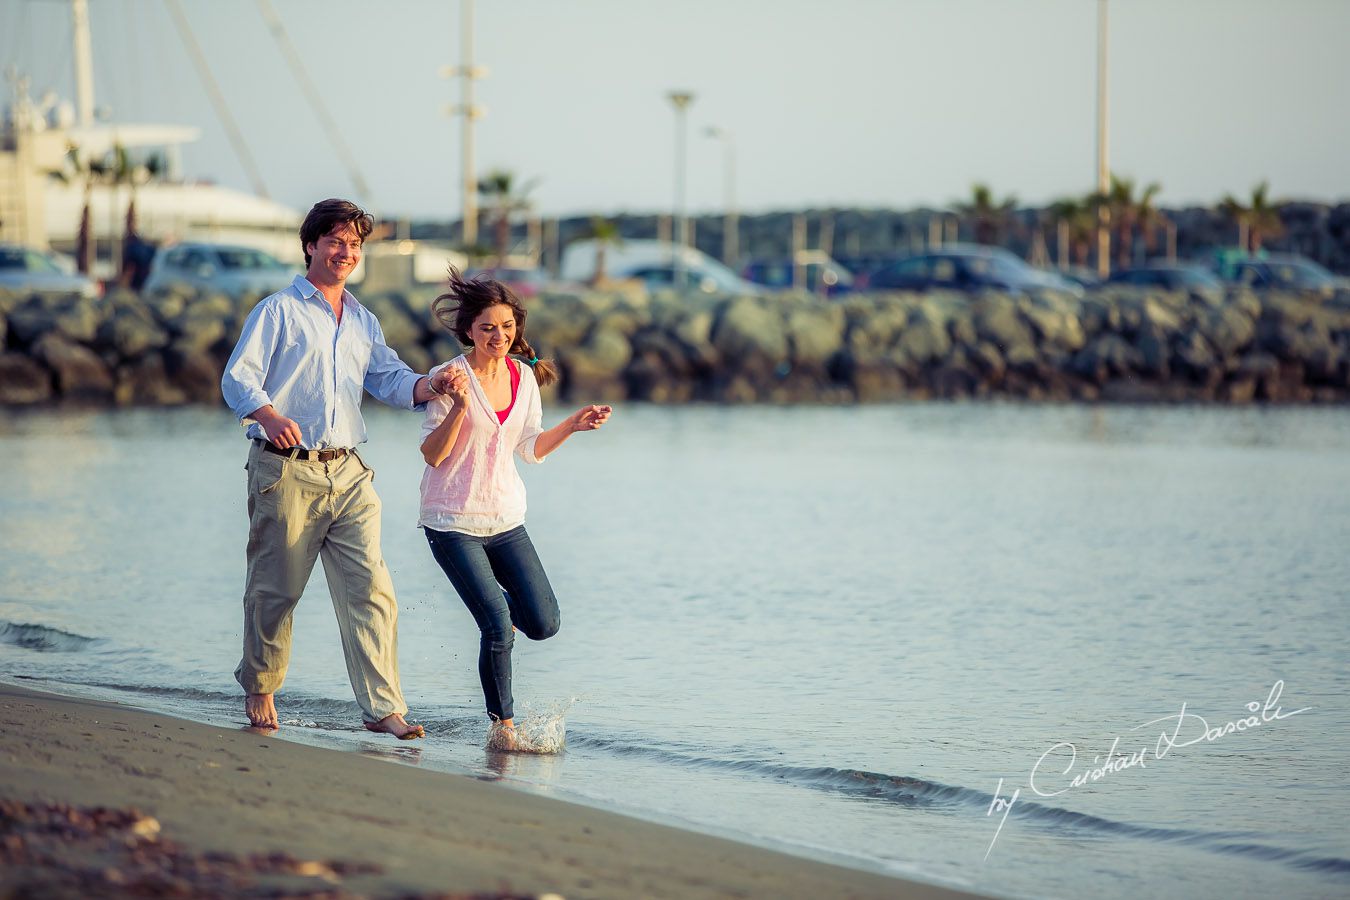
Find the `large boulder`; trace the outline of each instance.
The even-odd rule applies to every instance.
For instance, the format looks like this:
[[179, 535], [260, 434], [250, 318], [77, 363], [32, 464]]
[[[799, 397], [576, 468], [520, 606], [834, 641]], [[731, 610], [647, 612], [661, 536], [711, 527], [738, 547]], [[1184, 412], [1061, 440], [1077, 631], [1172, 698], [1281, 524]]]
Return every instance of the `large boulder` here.
[[788, 360], [789, 350], [787, 335], [781, 315], [767, 308], [763, 300], [756, 298], [739, 298], [728, 303], [723, 309], [713, 329], [712, 342], [724, 363], [723, 369], [740, 370], [756, 377], [765, 378]]
[[541, 343], [548, 346], [561, 347], [580, 343], [591, 328], [594, 318], [585, 301], [577, 295], [560, 293], [542, 296], [533, 300], [527, 308], [526, 330], [532, 343]]
[[1199, 332], [1216, 350], [1223, 357], [1235, 356], [1247, 348], [1256, 337], [1256, 327], [1254, 319], [1237, 305], [1228, 305], [1210, 311], [1198, 317], [1196, 327]]
[[699, 371], [708, 372], [716, 368], [720, 361], [720, 356], [712, 341], [712, 330], [715, 319], [715, 312], [710, 308], [689, 310], [675, 321], [669, 332], [680, 344], [687, 358]]
[[1031, 331], [1018, 314], [1016, 303], [1012, 298], [999, 294], [986, 294], [977, 299], [971, 310], [974, 327], [980, 339], [991, 342], [1006, 355], [1015, 349], [1034, 348], [1034, 340]]
[[1071, 371], [1098, 386], [1105, 385], [1112, 377], [1128, 375], [1142, 368], [1144, 361], [1141, 353], [1118, 334], [1103, 334], [1093, 340], [1073, 357], [1070, 364]]
[[1213, 348], [1198, 330], [1193, 329], [1177, 336], [1172, 343], [1172, 366], [1178, 371], [1186, 375], [1194, 382], [1211, 386], [1216, 385], [1223, 375], [1223, 367]]
[[17, 406], [37, 404], [49, 401], [53, 394], [52, 375], [50, 371], [26, 355], [15, 353], [0, 353], [0, 405], [12, 405]]
[[115, 401], [120, 406], [170, 406], [184, 404], [187, 399], [186, 393], [171, 381], [162, 356], [156, 353], [151, 353], [119, 367], [116, 372]]
[[1041, 344], [1055, 346], [1070, 351], [1077, 351], [1085, 345], [1086, 338], [1081, 321], [1076, 313], [1057, 304], [1052, 304], [1046, 297], [1037, 297], [1021, 306], [1020, 311], [1023, 317], [1029, 324]]
[[1143, 373], [1156, 378], [1165, 379], [1170, 375], [1170, 362], [1172, 354], [1168, 335], [1159, 328], [1149, 325], [1146, 318], [1145, 326], [1141, 329], [1134, 342], [1134, 346], [1139, 352], [1141, 359], [1139, 369]]
[[173, 343], [177, 345], [207, 351], [217, 348], [227, 351], [237, 318], [234, 304], [227, 295], [219, 294], [210, 294], [194, 299], [185, 305], [179, 313], [167, 320]]
[[693, 365], [679, 341], [663, 329], [648, 326], [632, 337], [632, 355], [623, 375], [628, 398], [660, 403], [680, 402], [693, 399]]
[[943, 360], [952, 351], [952, 342], [945, 325], [930, 318], [926, 310], [919, 308], [912, 313], [909, 321], [893, 347], [891, 358], [908, 370]]
[[581, 344], [565, 349], [561, 354], [566, 375], [566, 387], [570, 397], [602, 397], [618, 399], [622, 397], [622, 375], [632, 356], [631, 345], [625, 336], [602, 325], [596, 328]]
[[168, 345], [171, 337], [166, 330], [158, 325], [152, 313], [143, 306], [126, 305], [113, 313], [101, 326], [97, 337], [100, 345], [110, 348], [121, 358], [127, 360], [136, 359], [151, 351], [160, 349]]
[[41, 361], [53, 372], [58, 390], [63, 398], [77, 402], [107, 402], [113, 398], [114, 380], [108, 367], [100, 357], [88, 348], [66, 338], [58, 333], [50, 333], [37, 340], [32, 349], [33, 356]]
[[164, 352], [164, 361], [169, 378], [186, 396], [190, 402], [217, 404], [221, 402], [220, 381], [223, 367], [214, 355], [205, 349], [192, 343], [180, 340], [172, 343]]
[[842, 346], [843, 315], [841, 310], [831, 307], [823, 309], [796, 309], [788, 314], [786, 328], [793, 367], [823, 372], [829, 362]]
[[20, 346], [30, 346], [44, 335], [53, 334], [73, 342], [92, 343], [96, 338], [101, 319], [100, 309], [94, 305], [94, 301], [75, 296], [53, 297], [36, 295], [11, 311], [8, 316], [9, 329]]

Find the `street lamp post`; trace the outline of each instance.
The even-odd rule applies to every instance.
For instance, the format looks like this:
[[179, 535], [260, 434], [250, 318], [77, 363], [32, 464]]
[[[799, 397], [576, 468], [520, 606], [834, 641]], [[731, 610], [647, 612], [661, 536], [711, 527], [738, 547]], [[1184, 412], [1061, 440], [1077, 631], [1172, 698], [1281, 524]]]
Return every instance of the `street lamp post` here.
[[477, 184], [475, 175], [473, 130], [474, 122], [486, 113], [486, 107], [474, 104], [474, 81], [487, 75], [487, 69], [473, 65], [473, 13], [472, 0], [461, 0], [461, 65], [442, 67], [441, 74], [445, 77], [457, 77], [461, 79], [461, 103], [446, 108], [447, 113], [464, 117], [461, 128], [462, 148], [461, 184], [462, 198], [462, 241], [467, 250], [477, 243]]
[[1107, 85], [1108, 69], [1108, 0], [1098, 0], [1097, 143], [1097, 183], [1099, 195], [1097, 233], [1097, 271], [1100, 278], [1105, 279], [1110, 273], [1110, 209], [1107, 200], [1110, 189], [1108, 150], [1108, 89]]
[[685, 159], [686, 137], [686, 111], [694, 98], [694, 93], [687, 91], [672, 91], [667, 94], [676, 111], [675, 160], [675, 191], [673, 215], [678, 223], [677, 245], [673, 250], [673, 273], [676, 290], [683, 290], [685, 286], [685, 262], [683, 249], [688, 243], [688, 220], [685, 205], [685, 190], [686, 170]]
[[735, 268], [738, 256], [738, 216], [735, 199], [735, 157], [734, 138], [730, 131], [716, 127], [710, 127], [705, 130], [706, 136], [722, 140], [724, 155], [724, 226], [723, 261], [728, 267]]

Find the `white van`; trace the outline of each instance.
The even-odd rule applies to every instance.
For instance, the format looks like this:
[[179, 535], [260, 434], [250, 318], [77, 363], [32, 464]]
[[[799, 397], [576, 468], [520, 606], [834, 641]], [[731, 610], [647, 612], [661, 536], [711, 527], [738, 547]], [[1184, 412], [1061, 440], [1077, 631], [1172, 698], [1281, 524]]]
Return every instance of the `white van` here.
[[[605, 275], [610, 278], [642, 281], [649, 290], [675, 289], [677, 259], [681, 265], [689, 290], [706, 293], [743, 295], [759, 293], [763, 288], [742, 279], [726, 266], [696, 249], [656, 240], [627, 240], [616, 246], [606, 246], [604, 253]], [[587, 239], [571, 243], [563, 251], [559, 277], [564, 281], [589, 282], [595, 275], [599, 241]]]

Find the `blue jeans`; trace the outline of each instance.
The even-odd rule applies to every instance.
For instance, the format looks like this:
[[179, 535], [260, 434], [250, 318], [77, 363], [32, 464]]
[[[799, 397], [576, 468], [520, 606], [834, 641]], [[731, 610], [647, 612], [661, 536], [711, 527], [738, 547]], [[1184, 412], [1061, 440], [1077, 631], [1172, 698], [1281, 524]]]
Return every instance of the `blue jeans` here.
[[511, 655], [514, 638], [512, 625], [531, 640], [544, 640], [556, 634], [561, 623], [558, 603], [524, 525], [486, 538], [455, 532], [423, 528], [433, 554], [480, 628], [479, 674], [489, 715], [498, 720], [513, 718]]

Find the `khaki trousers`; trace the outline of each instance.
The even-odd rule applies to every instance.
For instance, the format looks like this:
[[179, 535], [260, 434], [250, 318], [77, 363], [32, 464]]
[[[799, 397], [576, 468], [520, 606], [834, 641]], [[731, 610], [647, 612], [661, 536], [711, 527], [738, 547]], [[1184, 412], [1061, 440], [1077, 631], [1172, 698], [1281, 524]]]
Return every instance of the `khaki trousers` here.
[[248, 693], [276, 693], [284, 682], [290, 656], [293, 613], [317, 559], [320, 555], [337, 617], [349, 680], [365, 720], [373, 723], [393, 713], [406, 714], [397, 668], [397, 606], [390, 577], [380, 550], [380, 501], [373, 488], [373, 473], [354, 451], [327, 463], [282, 457], [252, 443], [247, 464], [249, 530], [244, 608], [243, 656], [234, 676]]

